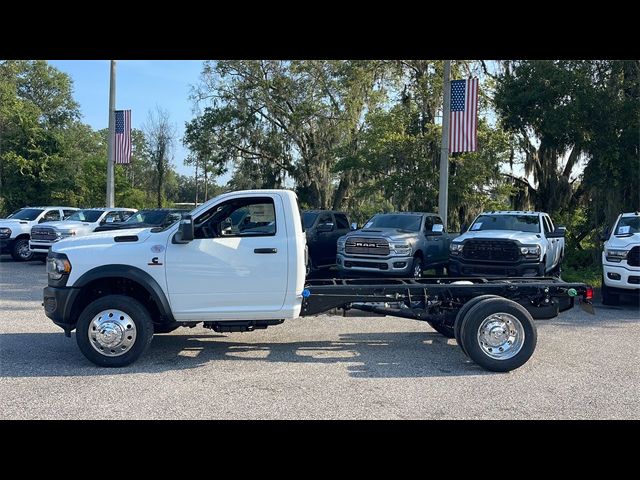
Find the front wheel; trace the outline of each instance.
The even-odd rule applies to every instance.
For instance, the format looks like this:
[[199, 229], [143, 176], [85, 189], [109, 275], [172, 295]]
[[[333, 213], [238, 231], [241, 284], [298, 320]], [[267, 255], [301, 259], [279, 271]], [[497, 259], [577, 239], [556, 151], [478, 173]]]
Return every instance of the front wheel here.
[[423, 261], [421, 257], [414, 257], [412, 265], [412, 271], [411, 269], [412, 277], [415, 278], [421, 278], [423, 273]]
[[604, 274], [602, 277], [601, 299], [602, 305], [615, 306], [619, 305], [620, 299], [619, 294], [613, 293], [610, 286], [609, 288], [605, 283]]
[[121, 367], [131, 364], [140, 357], [148, 347], [152, 339], [154, 331], [153, 323], [147, 309], [138, 301], [130, 297], [122, 295], [109, 295], [91, 302], [81, 313], [76, 326], [76, 339], [78, 346], [87, 359], [99, 366], [110, 367]]
[[484, 299], [470, 309], [464, 317], [461, 329], [461, 340], [468, 355], [472, 360], [487, 370], [499, 372], [507, 372], [518, 368], [526, 363], [532, 355], [535, 349], [537, 341], [537, 330], [532, 317], [524, 307], [513, 301], [503, 298]]
[[34, 254], [29, 248], [29, 239], [20, 239], [15, 242], [10, 254], [15, 261], [28, 261], [33, 258]]

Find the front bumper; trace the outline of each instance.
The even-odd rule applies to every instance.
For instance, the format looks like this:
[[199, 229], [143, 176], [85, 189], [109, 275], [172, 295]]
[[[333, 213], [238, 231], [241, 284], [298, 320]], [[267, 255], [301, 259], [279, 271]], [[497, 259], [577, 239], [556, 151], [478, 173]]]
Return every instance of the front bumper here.
[[29, 244], [29, 249], [34, 252], [47, 254], [53, 244], [51, 243], [47, 243], [35, 241], [30, 241]]
[[633, 268], [617, 264], [603, 263], [603, 270], [604, 282], [606, 286], [618, 290], [623, 293], [633, 294], [635, 293], [640, 294], [640, 268]]
[[66, 287], [54, 287], [48, 286], [43, 289], [43, 304], [46, 316], [51, 319], [54, 323], [62, 328], [67, 332], [74, 330], [77, 319], [73, 314], [73, 305], [81, 289]]
[[339, 270], [347, 272], [352, 271], [373, 273], [394, 276], [403, 276], [410, 275], [413, 261], [413, 257], [409, 256], [400, 256], [376, 258], [363, 258], [350, 256], [346, 256], [342, 254], [337, 254], [336, 259]]
[[455, 276], [483, 276], [530, 277], [545, 276], [544, 264], [539, 261], [522, 261], [510, 263], [486, 262], [470, 261], [456, 257], [450, 256], [448, 270], [450, 275]]
[[9, 252], [12, 244], [13, 240], [9, 239], [0, 239], [0, 252]]

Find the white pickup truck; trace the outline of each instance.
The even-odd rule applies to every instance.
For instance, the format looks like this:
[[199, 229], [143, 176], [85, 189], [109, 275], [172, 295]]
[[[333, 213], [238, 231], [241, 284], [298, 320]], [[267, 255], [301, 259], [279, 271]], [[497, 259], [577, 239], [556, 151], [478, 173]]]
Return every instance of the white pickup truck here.
[[520, 211], [492, 211], [482, 213], [475, 219], [468, 230], [453, 240], [449, 247], [449, 274], [463, 276], [485, 276], [542, 277], [547, 275], [560, 276], [561, 266], [564, 256], [566, 227], [555, 226], [548, 214], [542, 212]]
[[97, 228], [103, 225], [126, 221], [137, 209], [121, 208], [106, 208], [93, 208], [80, 210], [75, 212], [60, 222], [47, 222], [33, 226], [31, 232], [29, 243], [29, 248], [32, 252], [39, 253], [47, 253], [52, 245], [62, 239], [69, 237], [79, 237], [91, 233]]
[[611, 232], [606, 232], [603, 239], [605, 241], [602, 256], [603, 275], [602, 282], [602, 303], [606, 305], [618, 305], [620, 294], [640, 295], [640, 212], [630, 212], [619, 215]]
[[164, 227], [102, 232], [78, 238], [68, 238], [55, 243], [47, 257], [48, 286], [43, 291], [45, 314], [69, 336], [74, 329], [77, 344], [84, 355], [98, 365], [112, 367], [128, 365], [137, 359], [150, 344], [153, 334], [169, 332], [180, 326], [193, 326], [200, 322], [207, 328], [220, 332], [247, 331], [279, 324], [288, 319], [322, 313], [333, 309], [360, 310], [427, 321], [444, 335], [455, 338], [469, 357], [486, 369], [507, 372], [524, 364], [533, 353], [536, 343], [535, 317], [550, 317], [573, 306], [575, 296], [587, 307], [593, 294], [591, 288], [581, 283], [570, 284], [555, 280], [501, 280], [451, 281], [445, 278], [401, 279], [389, 278], [305, 280], [305, 258], [306, 238], [295, 193], [287, 190], [248, 190], [223, 194], [196, 208], [178, 223]]
[[69, 216], [78, 210], [79, 208], [58, 206], [46, 206], [44, 207], [29, 207], [23, 208], [15, 212], [5, 219], [0, 219], [0, 252], [5, 252], [10, 253], [13, 259], [17, 261], [29, 261], [35, 256], [29, 247], [30, 233], [33, 226], [47, 222], [58, 222]]

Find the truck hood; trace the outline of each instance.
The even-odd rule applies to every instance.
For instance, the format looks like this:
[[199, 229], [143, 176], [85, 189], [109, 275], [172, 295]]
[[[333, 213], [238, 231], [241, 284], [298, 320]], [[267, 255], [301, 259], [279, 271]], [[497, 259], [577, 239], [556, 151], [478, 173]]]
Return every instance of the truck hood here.
[[629, 236], [612, 236], [606, 243], [606, 248], [615, 249], [631, 249], [632, 247], [640, 245], [640, 232], [633, 234]]
[[503, 230], [484, 230], [482, 231], [469, 231], [457, 237], [455, 241], [460, 242], [471, 239], [481, 239], [494, 240], [498, 239], [505, 240], [512, 240], [520, 242], [522, 244], [538, 244], [543, 236], [539, 233], [535, 233]]
[[0, 228], [9, 228], [12, 232], [11, 236], [14, 237], [18, 234], [25, 233], [29, 233], [31, 226], [34, 223], [29, 221], [19, 220], [6, 219], [4, 220], [0, 220]]
[[402, 241], [416, 238], [419, 232], [413, 232], [401, 229], [389, 228], [370, 228], [366, 229], [362, 229], [350, 232], [346, 235], [346, 239], [353, 237], [385, 238], [394, 241]]
[[[137, 236], [138, 240], [134, 243], [139, 243], [146, 241], [151, 235], [150, 228], [144, 229], [133, 229], [124, 231], [110, 231], [100, 232], [89, 235], [78, 237], [72, 237], [61, 240], [53, 245], [52, 250], [56, 252], [64, 251], [66, 249], [71, 249], [92, 247], [101, 246], [110, 246], [115, 243], [114, 238], [125, 236]], [[124, 242], [123, 244], [133, 243], [134, 242]]]
[[50, 222], [45, 222], [37, 226], [44, 226], [51, 227], [55, 228], [59, 230], [66, 230], [77, 229], [86, 230], [94, 228], [92, 223], [79, 221], [54, 221]]

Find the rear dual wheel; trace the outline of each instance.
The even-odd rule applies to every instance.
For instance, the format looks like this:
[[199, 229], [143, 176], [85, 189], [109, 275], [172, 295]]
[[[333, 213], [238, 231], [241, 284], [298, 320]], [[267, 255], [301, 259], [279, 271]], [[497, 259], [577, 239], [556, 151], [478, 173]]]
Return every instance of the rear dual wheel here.
[[533, 319], [527, 310], [518, 303], [501, 297], [480, 299], [478, 296], [477, 302], [465, 312], [460, 311], [455, 325], [459, 327], [460, 344], [466, 354], [476, 363], [488, 370], [499, 372], [507, 372], [518, 368], [526, 363], [532, 355], [535, 349], [537, 341], [537, 330]]

